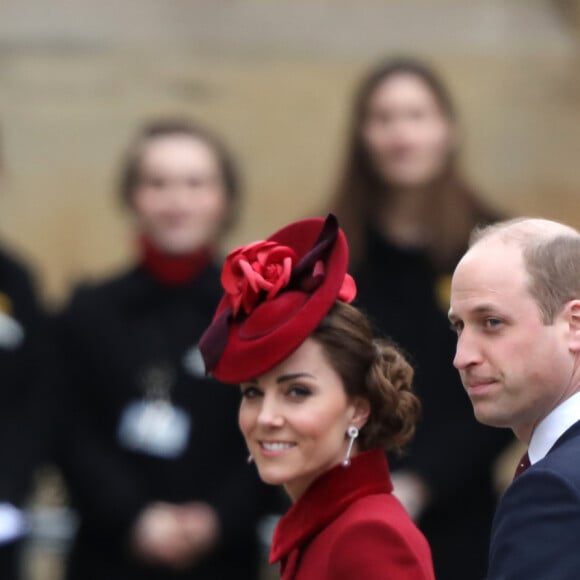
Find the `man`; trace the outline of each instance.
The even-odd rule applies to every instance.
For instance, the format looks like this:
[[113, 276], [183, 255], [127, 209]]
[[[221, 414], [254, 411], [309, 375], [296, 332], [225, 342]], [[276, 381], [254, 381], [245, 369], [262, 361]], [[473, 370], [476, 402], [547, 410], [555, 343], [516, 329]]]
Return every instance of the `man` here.
[[450, 319], [458, 335], [457, 350], [454, 361], [479, 421], [487, 425], [512, 429], [519, 440], [528, 445], [528, 453], [519, 466], [518, 474], [501, 500], [494, 519], [490, 549], [489, 580], [577, 580], [580, 576], [580, 379], [580, 233], [572, 228], [548, 220], [524, 219], [500, 223], [475, 232], [471, 246], [456, 268], [452, 281]]

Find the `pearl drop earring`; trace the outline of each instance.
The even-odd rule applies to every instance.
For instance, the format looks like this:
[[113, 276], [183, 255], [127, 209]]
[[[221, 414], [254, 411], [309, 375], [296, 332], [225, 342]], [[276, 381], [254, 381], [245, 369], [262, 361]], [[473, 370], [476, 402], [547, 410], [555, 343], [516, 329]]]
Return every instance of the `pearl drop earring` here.
[[355, 439], [359, 436], [359, 431], [357, 427], [352, 425], [347, 429], [347, 434], [350, 439], [348, 446], [347, 451], [345, 458], [342, 463], [343, 467], [348, 467], [350, 464], [350, 458], [352, 451], [353, 446]]

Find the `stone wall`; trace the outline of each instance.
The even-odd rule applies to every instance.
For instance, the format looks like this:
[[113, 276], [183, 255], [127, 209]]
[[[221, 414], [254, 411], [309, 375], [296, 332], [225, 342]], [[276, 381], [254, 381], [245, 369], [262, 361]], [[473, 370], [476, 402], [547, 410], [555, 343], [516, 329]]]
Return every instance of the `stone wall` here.
[[471, 176], [485, 196], [509, 212], [546, 215], [580, 226], [578, 153], [580, 140], [580, 39], [560, 3], [535, 0], [409, 0], [405, 1], [289, 0], [228, 0], [165, 2], [154, 0], [28, 0], [3, 0], [0, 10], [0, 116], [7, 169], [0, 198], [0, 232], [39, 267], [47, 297], [53, 302], [61, 301], [71, 284], [82, 278], [98, 276], [121, 265], [131, 254], [126, 220], [114, 195], [115, 172], [120, 155], [135, 126], [154, 115], [188, 114], [209, 124], [225, 135], [238, 154], [245, 171], [248, 191], [242, 222], [226, 243], [227, 247], [267, 234], [288, 219], [324, 211], [340, 156], [352, 88], [367, 66], [383, 56], [406, 53], [424, 57], [440, 67], [456, 96], [464, 123], [465, 161]]

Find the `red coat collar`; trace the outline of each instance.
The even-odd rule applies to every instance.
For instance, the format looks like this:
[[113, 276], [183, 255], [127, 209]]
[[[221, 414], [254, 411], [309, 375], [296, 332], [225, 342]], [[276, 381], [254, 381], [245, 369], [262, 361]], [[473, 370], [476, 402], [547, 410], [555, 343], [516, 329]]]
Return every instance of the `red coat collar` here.
[[349, 467], [337, 466], [320, 476], [306, 491], [282, 518], [275, 531], [270, 556], [270, 564], [289, 558], [292, 552], [308, 541], [346, 509], [351, 504], [362, 497], [379, 493], [390, 493], [393, 489], [384, 450], [376, 449], [359, 454], [354, 457]]
[[155, 246], [146, 236], [139, 237], [139, 249], [143, 266], [151, 276], [160, 282], [167, 285], [176, 286], [186, 284], [196, 278], [206, 269], [210, 262], [212, 257], [212, 253], [207, 247], [188, 254], [177, 256], [172, 256], [164, 253]]

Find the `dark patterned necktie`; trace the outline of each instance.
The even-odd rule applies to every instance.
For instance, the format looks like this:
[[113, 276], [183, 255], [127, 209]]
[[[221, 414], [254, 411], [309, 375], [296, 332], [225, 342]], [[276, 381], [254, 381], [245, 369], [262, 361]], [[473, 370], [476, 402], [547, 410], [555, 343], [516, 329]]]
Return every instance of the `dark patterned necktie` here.
[[526, 470], [531, 465], [528, 453], [526, 452], [522, 457], [516, 468], [514, 476], [514, 480]]

